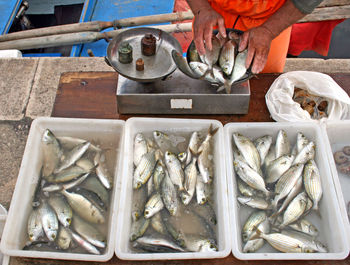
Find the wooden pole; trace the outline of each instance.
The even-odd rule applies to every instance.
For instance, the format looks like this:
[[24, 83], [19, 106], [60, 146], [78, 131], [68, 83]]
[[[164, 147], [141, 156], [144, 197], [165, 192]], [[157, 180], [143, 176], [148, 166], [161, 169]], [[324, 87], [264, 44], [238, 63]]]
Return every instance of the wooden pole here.
[[0, 35], [0, 42], [30, 38], [54, 35], [61, 34], [81, 32], [92, 31], [98, 32], [111, 27], [119, 28], [135, 26], [144, 25], [155, 24], [178, 21], [188, 20], [193, 18], [193, 14], [192, 11], [186, 11], [184, 12], [180, 12], [147, 16], [128, 18], [107, 22], [95, 21], [80, 23], [76, 23], [64, 25], [42, 28], [23, 31]]
[[[101, 32], [89, 32], [71, 33], [40, 37], [15, 40], [0, 42], [0, 50], [13, 49], [23, 50], [30, 49], [43, 48], [60, 46], [71, 45], [86, 43], [94, 42], [103, 39], [109, 39], [113, 38], [119, 34], [128, 29], [120, 29], [103, 33]], [[174, 32], [188, 32], [192, 30], [192, 22], [187, 23], [171, 24], [167, 25], [151, 26], [153, 28], [157, 28], [169, 33]]]

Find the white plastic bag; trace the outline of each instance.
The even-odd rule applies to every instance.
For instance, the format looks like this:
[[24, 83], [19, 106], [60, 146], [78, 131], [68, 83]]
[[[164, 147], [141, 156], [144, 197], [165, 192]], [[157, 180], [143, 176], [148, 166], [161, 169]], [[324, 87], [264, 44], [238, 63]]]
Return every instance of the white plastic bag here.
[[286, 121], [290, 122], [295, 121], [318, 121], [311, 118], [309, 113], [301, 108], [300, 104], [293, 100], [294, 87], [298, 87], [307, 91], [311, 94], [325, 98], [328, 102], [328, 106], [327, 110], [328, 118], [322, 118], [321, 121], [326, 119], [335, 120], [350, 119], [350, 99], [347, 93], [328, 75], [316, 72], [306, 71], [293, 71], [281, 75], [274, 81], [265, 97], [267, 106], [273, 119], [280, 122]]

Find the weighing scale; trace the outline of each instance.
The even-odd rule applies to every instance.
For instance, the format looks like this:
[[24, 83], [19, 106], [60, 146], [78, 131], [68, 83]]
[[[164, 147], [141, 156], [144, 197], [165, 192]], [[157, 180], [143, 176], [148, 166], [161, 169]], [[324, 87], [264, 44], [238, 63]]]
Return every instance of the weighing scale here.
[[[186, 75], [178, 69], [170, 53], [174, 50], [182, 54], [181, 47], [177, 40], [167, 33], [153, 28], [134, 28], [126, 31], [120, 34], [110, 42], [107, 51], [106, 61], [120, 74], [118, 78], [117, 93], [116, 92], [118, 111], [121, 114], [244, 114], [248, 113], [250, 94], [249, 77], [241, 80], [233, 84], [230, 95], [224, 91], [217, 92], [218, 86], [212, 84], [207, 81], [193, 78]], [[156, 54], [152, 56], [146, 56], [141, 53], [141, 41], [145, 34], [152, 34], [156, 39]], [[125, 64], [118, 62], [119, 55], [118, 50], [119, 46], [128, 43], [132, 48], [132, 62]], [[141, 58], [144, 62], [144, 71], [136, 71], [135, 62]]]

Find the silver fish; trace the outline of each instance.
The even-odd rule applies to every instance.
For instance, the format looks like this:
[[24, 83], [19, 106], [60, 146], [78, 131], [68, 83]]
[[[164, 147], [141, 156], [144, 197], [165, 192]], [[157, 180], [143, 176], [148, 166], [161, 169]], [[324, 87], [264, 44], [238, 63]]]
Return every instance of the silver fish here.
[[211, 142], [212, 138], [218, 130], [220, 128], [213, 129], [212, 124], [211, 124], [208, 130], [208, 132], [205, 139], [200, 146], [198, 150], [199, 155], [197, 165], [198, 163], [198, 168], [204, 182], [205, 183], [210, 183], [213, 179], [214, 175], [213, 168], [213, 157], [212, 153]]
[[[81, 187], [91, 191], [95, 192], [103, 202], [103, 203], [107, 205], [109, 201], [109, 195], [108, 191], [97, 178], [97, 176], [93, 175], [92, 175], [83, 182], [82, 181]], [[64, 188], [65, 190], [70, 189], [68, 188]]]
[[288, 155], [283, 155], [274, 160], [270, 162], [269, 166], [266, 169], [266, 180], [265, 178], [266, 183], [273, 183], [277, 181], [291, 166], [294, 160], [294, 156], [292, 155], [286, 154]]
[[58, 184], [51, 184], [43, 187], [42, 190], [42, 191], [47, 192], [52, 192], [59, 191], [65, 189], [65, 190], [70, 189], [77, 186], [83, 182], [85, 181], [90, 174], [89, 172], [85, 174], [77, 179], [74, 180], [69, 182]]
[[322, 187], [320, 174], [317, 166], [314, 160], [309, 160], [306, 164], [304, 169], [303, 178], [305, 190], [313, 202], [313, 206], [312, 208], [313, 210], [318, 211], [318, 204], [322, 196], [323, 190], [322, 192]]
[[[248, 253], [256, 252], [259, 249], [264, 245], [264, 240], [262, 239], [254, 239], [252, 240], [248, 240], [245, 244], [243, 248], [243, 252]], [[268, 220], [269, 219], [266, 219], [259, 224], [258, 223], [257, 229], [263, 232], [264, 233], [269, 233], [270, 231], [270, 224]], [[257, 233], [254, 231], [251, 236], [252, 237]]]
[[131, 208], [132, 219], [135, 221], [139, 219], [143, 214], [144, 207], [147, 201], [147, 190], [145, 186], [144, 186], [139, 189], [133, 189], [132, 200], [132, 210]]
[[277, 205], [280, 200], [286, 197], [296, 184], [301, 177], [304, 166], [303, 164], [296, 164], [287, 170], [281, 177], [277, 182], [275, 188], [275, 193], [277, 194], [272, 202], [273, 209], [277, 209]]
[[183, 192], [181, 198], [182, 198], [182, 202], [186, 205], [188, 205], [192, 198], [194, 194], [196, 186], [197, 176], [197, 169], [196, 165], [197, 159], [198, 158], [194, 157], [192, 158], [192, 162], [186, 167], [184, 171], [185, 175], [185, 182], [184, 184], [185, 192]]
[[237, 197], [237, 199], [241, 204], [254, 208], [264, 210], [269, 209], [269, 203], [265, 200], [261, 198], [255, 197]]
[[204, 55], [200, 55], [200, 57], [201, 61], [207, 65], [208, 65], [210, 71], [212, 68], [218, 60], [219, 58], [221, 48], [220, 41], [214, 36], [212, 36], [212, 48], [210, 51], [206, 46], [206, 50]]
[[80, 167], [84, 169], [87, 172], [91, 171], [95, 166], [93, 162], [89, 159], [84, 157], [82, 158], [80, 158], [75, 164]]
[[50, 175], [45, 178], [48, 182], [55, 183], [61, 183], [73, 180], [82, 175], [88, 172], [84, 169], [78, 166], [73, 165], [73, 166], [67, 168], [54, 175]]
[[111, 189], [113, 184], [113, 178], [109, 172], [107, 167], [105, 154], [102, 152], [97, 152], [94, 158], [94, 163], [96, 167], [96, 174], [98, 178], [103, 185], [106, 189]]
[[42, 173], [44, 177], [46, 177], [52, 174], [57, 167], [60, 161], [60, 159], [63, 153], [59, 143], [58, 141], [52, 132], [48, 129], [46, 129], [42, 137], [43, 149], [43, 166]]
[[305, 164], [308, 160], [313, 159], [314, 159], [315, 155], [315, 151], [316, 147], [315, 143], [312, 141], [310, 141], [297, 155], [295, 158], [294, 162], [293, 160], [293, 165], [300, 163]]
[[233, 70], [229, 80], [226, 81], [224, 85], [224, 87], [226, 91], [227, 95], [231, 93], [231, 87], [233, 83], [239, 80], [246, 74], [247, 70], [245, 64], [248, 51], [247, 49], [237, 54], [235, 60]]
[[156, 213], [156, 214], [152, 216], [151, 221], [151, 225], [154, 230], [163, 235], [165, 235], [167, 233], [166, 228], [164, 224], [160, 213]]
[[290, 192], [289, 192], [287, 196], [283, 202], [281, 206], [278, 210], [278, 211], [274, 213], [271, 217], [272, 218], [276, 217], [278, 215], [284, 211], [292, 200], [294, 199], [296, 195], [297, 195], [302, 191], [303, 183], [302, 178], [299, 178], [297, 182]]
[[[73, 137], [64, 136], [60, 137], [57, 137], [57, 139], [63, 149], [71, 150], [72, 149], [76, 146], [83, 143], [87, 142], [87, 140], [79, 138]], [[101, 148], [91, 143], [88, 149], [90, 151], [97, 152], [101, 152], [102, 150]]]
[[59, 232], [58, 234], [57, 243], [60, 249], [64, 249], [65, 250], [69, 248], [72, 243], [72, 236], [70, 232], [69, 232], [67, 228], [63, 227], [61, 227]]
[[169, 134], [159, 131], [154, 131], [153, 133], [153, 137], [162, 152], [164, 152], [169, 151], [175, 153], [179, 153], [178, 150], [179, 152], [177, 145], [180, 143], [185, 141], [185, 138], [180, 136], [176, 136], [171, 134]]
[[191, 162], [192, 158], [192, 154], [190, 150], [193, 150], [191, 151], [197, 155], [200, 144], [200, 140], [199, 135], [197, 131], [196, 131], [192, 133], [189, 142], [188, 147], [186, 151], [187, 155], [186, 157], [186, 161], [185, 165], [187, 165]]
[[272, 161], [276, 159], [275, 150], [275, 148], [270, 148], [269, 151], [266, 156], [264, 160], [264, 164], [263, 165], [264, 169], [268, 169], [267, 168], [270, 164]]
[[221, 68], [215, 65], [216, 66], [213, 66], [212, 72], [214, 77], [216, 81], [216, 83], [223, 84], [227, 81], [225, 79], [222, 71]]
[[156, 191], [159, 191], [164, 177], [165, 177], [165, 170], [161, 163], [157, 163], [157, 164], [154, 171], [153, 176], [153, 181], [154, 187]]
[[141, 133], [137, 133], [134, 140], [133, 160], [135, 166], [137, 166], [141, 160], [142, 156], [147, 153], [148, 149], [146, 140], [143, 134]]
[[288, 227], [300, 232], [307, 234], [313, 237], [319, 236], [318, 235], [318, 230], [311, 222], [306, 219], [301, 219], [296, 222], [292, 224], [291, 223]]
[[64, 198], [65, 197], [57, 196], [50, 196], [48, 200], [48, 202], [53, 209], [56, 213], [57, 217], [60, 222], [64, 227], [68, 227], [71, 223], [73, 213], [71, 208]]
[[232, 149], [234, 161], [236, 160], [239, 161], [246, 163], [246, 160], [245, 159], [234, 143], [233, 142]]
[[252, 188], [244, 182], [239, 178], [237, 178], [236, 181], [237, 181], [237, 185], [238, 189], [242, 195], [249, 197], [252, 197], [256, 195], [256, 190]]
[[154, 184], [153, 177], [153, 173], [147, 182], [147, 195], [150, 196], [153, 194], [154, 190], [154, 186], [153, 182]]
[[[315, 251], [302, 241], [293, 237], [278, 233], [276, 233], [266, 234], [257, 229], [257, 237], [259, 237], [265, 239], [271, 246], [280, 251], [284, 253], [312, 253]], [[252, 239], [256, 239], [253, 236]]]
[[72, 238], [82, 247], [90, 253], [92, 254], [99, 255], [100, 253], [100, 251], [95, 247], [91, 244], [85, 240], [77, 234], [71, 231]]
[[158, 212], [164, 208], [164, 204], [161, 197], [159, 193], [155, 193], [149, 198], [145, 206], [144, 215], [145, 218], [147, 219], [151, 217]]
[[155, 154], [154, 150], [151, 152], [146, 154], [142, 156], [141, 160], [136, 168], [134, 172], [133, 181], [133, 188], [136, 189], [140, 188], [142, 185], [146, 183], [151, 176], [156, 163]]
[[261, 162], [259, 153], [252, 141], [248, 138], [244, 136], [239, 133], [233, 133], [233, 139], [238, 149], [245, 159], [248, 165], [257, 172], [261, 174], [261, 170], [260, 168]]
[[49, 205], [47, 202], [43, 202], [39, 208], [39, 210], [41, 218], [41, 222], [45, 233], [47, 237], [50, 241], [54, 241], [56, 239], [59, 225], [58, 222], [56, 215], [54, 211]]
[[81, 195], [76, 193], [70, 192], [64, 190], [60, 192], [66, 197], [69, 204], [75, 212], [81, 216], [84, 219], [92, 223], [98, 223], [100, 224], [105, 223], [105, 218], [103, 213], [100, 208], [90, 202], [88, 199]]
[[90, 142], [85, 142], [76, 146], [66, 154], [64, 159], [61, 163], [59, 167], [54, 170], [55, 175], [64, 169], [65, 169], [71, 166], [83, 156], [91, 144]]
[[139, 220], [133, 222], [131, 228], [131, 230], [130, 241], [134, 241], [138, 238], [142, 236], [146, 231], [150, 223], [150, 220], [152, 219], [147, 219], [142, 216], [138, 219]]
[[243, 242], [246, 242], [251, 239], [250, 238], [258, 226], [260, 224], [266, 220], [267, 220], [267, 216], [265, 211], [255, 211], [249, 216], [244, 225], [242, 229], [242, 234]]
[[276, 140], [275, 149], [276, 158], [278, 158], [284, 155], [289, 155], [290, 153], [290, 143], [287, 134], [284, 130], [279, 130], [277, 136]]
[[203, 178], [199, 175], [201, 174], [199, 172], [197, 176], [196, 187], [196, 195], [197, 203], [201, 205], [207, 202], [210, 196], [209, 191], [210, 184], [207, 184], [203, 182]]
[[98, 230], [96, 228], [77, 216], [74, 216], [73, 220], [72, 225], [75, 231], [87, 241], [93, 245], [100, 248], [105, 248], [106, 246], [106, 236], [104, 235]]
[[215, 211], [212, 205], [209, 202], [202, 205], [200, 205], [196, 203], [192, 203], [191, 205], [193, 209], [194, 212], [205, 219], [209, 221], [210, 224], [215, 225], [217, 224], [217, 219]]
[[176, 214], [178, 210], [179, 204], [175, 187], [170, 178], [167, 171], [165, 174], [163, 181], [162, 180], [160, 191], [161, 197], [165, 206], [171, 215], [176, 215]]
[[190, 61], [193, 62], [200, 62], [200, 58], [197, 50], [195, 46], [196, 45], [191, 45], [189, 48], [189, 52], [188, 50]]
[[145, 236], [138, 238], [136, 241], [137, 245], [134, 246], [143, 249], [147, 250], [145, 251], [157, 252], [161, 251], [162, 252], [168, 252], [173, 251], [184, 252], [185, 250], [172, 242], [164, 238], [160, 237], [151, 237]]
[[234, 163], [234, 167], [235, 171], [240, 178], [247, 184], [251, 187], [257, 190], [259, 190], [263, 192], [268, 196], [270, 195], [270, 191], [267, 190], [265, 184], [263, 177], [249, 166], [249, 165], [243, 162], [239, 161], [235, 161]]
[[265, 135], [254, 140], [254, 144], [259, 153], [261, 162], [260, 166], [261, 165], [263, 165], [265, 158], [269, 151], [272, 143], [272, 136], [268, 135]]
[[182, 168], [181, 163], [178, 159], [176, 155], [168, 151], [165, 154], [165, 163], [167, 167], [170, 178], [173, 184], [177, 186], [179, 190], [180, 191], [184, 190], [183, 184], [184, 178], [184, 172]]
[[192, 70], [189, 66], [186, 59], [182, 56], [182, 54], [178, 52], [174, 49], [171, 53], [173, 59], [177, 66], [183, 73], [192, 78], [197, 79], [201, 77], [202, 76], [198, 75], [192, 71]]
[[218, 251], [218, 249], [214, 241], [211, 239], [197, 235], [186, 235], [185, 238], [185, 242], [186, 248], [188, 251], [197, 252], [213, 252]]
[[314, 252], [327, 253], [328, 251], [327, 247], [325, 247], [322, 243], [307, 235], [306, 234], [294, 231], [291, 231], [285, 230], [281, 232], [283, 234], [297, 239], [303, 242], [303, 244], [314, 251]]
[[297, 153], [300, 153], [303, 148], [309, 143], [309, 141], [303, 133], [299, 132], [298, 131], [297, 138], [296, 146], [297, 148]]
[[45, 234], [44, 233], [44, 232], [42, 224], [40, 211], [37, 209], [33, 209], [29, 216], [28, 220], [27, 229], [29, 240], [32, 242], [36, 241]]
[[189, 64], [190, 68], [194, 71], [193, 72], [202, 77], [203, 76], [206, 74], [209, 68], [205, 63], [199, 62], [190, 62]]
[[290, 203], [285, 211], [283, 215], [283, 221], [279, 227], [281, 229], [283, 229], [288, 225], [295, 222], [296, 221], [301, 217], [304, 212], [306, 208], [307, 202], [307, 194], [304, 192], [302, 192], [296, 196]]
[[234, 61], [236, 49], [237, 44], [233, 41], [227, 41], [223, 46], [220, 53], [219, 60], [219, 64], [223, 71], [227, 76], [230, 76], [232, 72], [234, 64]]

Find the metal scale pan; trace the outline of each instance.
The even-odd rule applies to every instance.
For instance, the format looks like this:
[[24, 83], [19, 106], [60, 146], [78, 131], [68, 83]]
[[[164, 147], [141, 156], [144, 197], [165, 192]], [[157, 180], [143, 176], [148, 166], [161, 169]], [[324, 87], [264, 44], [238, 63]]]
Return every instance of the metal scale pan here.
[[[110, 65], [120, 74], [129, 79], [139, 82], [152, 82], [166, 78], [169, 75], [174, 72], [177, 67], [171, 56], [171, 51], [175, 50], [182, 53], [182, 49], [181, 46], [177, 40], [169, 34], [159, 29], [149, 28], [136, 28], [125, 31], [121, 33], [110, 42], [107, 49], [107, 58]], [[146, 56], [141, 53], [141, 39], [148, 33], [152, 34], [156, 39], [156, 54], [152, 56]], [[127, 42], [133, 47], [133, 61], [127, 65], [119, 62], [118, 47], [122, 42]], [[135, 63], [138, 58], [142, 58], [144, 62], [144, 71], [137, 71], [136, 68]]]

